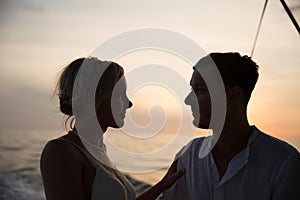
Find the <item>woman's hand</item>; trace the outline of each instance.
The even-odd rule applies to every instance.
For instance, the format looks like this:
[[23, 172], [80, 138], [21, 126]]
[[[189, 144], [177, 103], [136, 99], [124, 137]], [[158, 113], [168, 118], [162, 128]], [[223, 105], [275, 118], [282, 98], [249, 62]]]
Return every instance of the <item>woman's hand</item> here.
[[160, 188], [161, 192], [162, 192], [167, 189], [171, 187], [181, 176], [185, 174], [185, 170], [184, 168], [180, 169], [181, 170], [177, 172], [177, 160], [175, 160], [172, 164], [165, 176], [162, 179], [157, 185]]
[[161, 181], [146, 191], [138, 197], [137, 196], [137, 200], [153, 200], [157, 198], [163, 191], [169, 188], [184, 174], [185, 174], [185, 170], [184, 168], [177, 172], [177, 160], [175, 160], [172, 164], [165, 176], [163, 177]]

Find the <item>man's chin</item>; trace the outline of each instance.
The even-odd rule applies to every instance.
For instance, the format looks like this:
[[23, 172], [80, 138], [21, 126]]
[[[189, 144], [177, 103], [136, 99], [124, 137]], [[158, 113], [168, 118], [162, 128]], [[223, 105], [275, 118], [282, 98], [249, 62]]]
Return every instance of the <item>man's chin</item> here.
[[122, 119], [117, 119], [119, 120], [109, 127], [116, 128], [122, 128], [124, 125], [124, 120]]
[[209, 129], [209, 123], [204, 123], [200, 121], [198, 120], [200, 119], [194, 119], [193, 121], [193, 125], [198, 128], [205, 129]]
[[124, 120], [120, 121], [119, 120], [117, 127], [118, 128], [122, 128], [124, 125]]

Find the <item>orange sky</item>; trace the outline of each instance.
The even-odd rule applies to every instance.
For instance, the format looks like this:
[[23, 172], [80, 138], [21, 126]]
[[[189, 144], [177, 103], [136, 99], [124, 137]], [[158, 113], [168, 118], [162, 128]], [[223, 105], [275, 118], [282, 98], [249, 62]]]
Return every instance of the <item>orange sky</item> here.
[[[177, 0], [171, 1], [133, 1], [129, 4], [119, 0], [105, 1], [92, 1], [88, 4], [81, 1], [60, 1], [56, 0], [47, 2], [21, 0], [23, 1], [0, 1], [0, 65], [1, 109], [0, 124], [1, 130], [55, 129], [60, 127], [62, 117], [58, 112], [57, 101], [50, 99], [59, 69], [78, 57], [89, 55], [100, 43], [119, 33], [142, 27], [159, 27], [169, 29], [185, 35], [199, 44], [206, 52], [221, 51], [237, 51], [243, 54], [249, 54], [253, 41], [259, 18], [264, 2], [260, 0], [244, 1], [231, 0], [227, 1], [201, 1], [197, 0], [186, 2]], [[282, 7], [279, 1], [269, 1], [255, 53], [253, 59], [261, 66], [259, 80], [249, 104], [248, 113], [250, 122], [256, 125], [264, 131], [289, 141], [300, 148], [300, 92], [300, 47], [299, 36]], [[190, 65], [172, 55], [160, 52], [147, 52], [134, 53], [118, 60], [128, 72], [133, 67], [143, 64], [159, 64], [173, 67], [188, 81], [192, 69]], [[289, 0], [288, 3], [299, 23], [300, 11], [298, 0]], [[173, 106], [170, 100], [163, 100], [173, 97], [168, 97], [157, 99], [147, 97], [155, 104]], [[136, 105], [141, 105], [145, 94], [140, 90], [136, 94]], [[146, 111], [140, 106], [136, 106], [140, 115]], [[183, 107], [185, 114], [189, 112], [189, 107]], [[155, 96], [150, 90], [147, 95]]]

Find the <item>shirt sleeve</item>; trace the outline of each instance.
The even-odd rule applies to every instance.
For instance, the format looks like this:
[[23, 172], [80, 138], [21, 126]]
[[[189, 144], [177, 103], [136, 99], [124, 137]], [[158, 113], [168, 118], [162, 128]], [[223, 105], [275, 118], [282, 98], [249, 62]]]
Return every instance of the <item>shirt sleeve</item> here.
[[284, 199], [295, 200], [299, 200], [300, 198], [300, 191], [299, 187], [300, 183], [300, 155], [299, 153], [297, 154], [289, 157], [283, 165], [277, 177], [275, 182], [274, 189], [272, 197], [273, 200], [280, 200]]

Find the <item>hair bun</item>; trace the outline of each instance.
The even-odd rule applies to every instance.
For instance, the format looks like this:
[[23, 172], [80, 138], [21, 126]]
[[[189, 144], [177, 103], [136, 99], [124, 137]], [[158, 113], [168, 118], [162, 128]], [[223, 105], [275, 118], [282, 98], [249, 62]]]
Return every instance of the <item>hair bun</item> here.
[[73, 115], [72, 110], [72, 98], [66, 97], [59, 97], [60, 103], [60, 108], [61, 112], [67, 115], [71, 116]]

